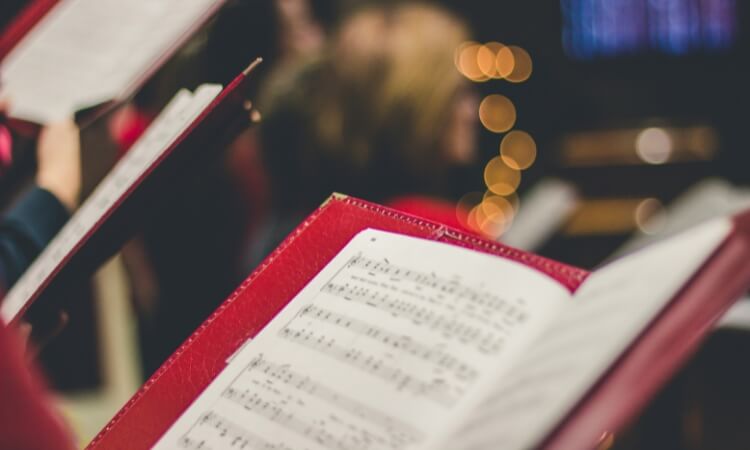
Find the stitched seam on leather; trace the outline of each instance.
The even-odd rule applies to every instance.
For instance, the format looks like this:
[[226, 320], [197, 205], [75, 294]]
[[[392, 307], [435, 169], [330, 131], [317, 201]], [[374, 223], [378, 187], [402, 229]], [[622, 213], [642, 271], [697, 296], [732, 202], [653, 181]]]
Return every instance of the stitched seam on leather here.
[[[298, 236], [316, 220], [327, 207], [327, 206], [314, 212], [283, 241], [245, 281], [214, 311], [162, 365], [146, 382], [86, 447], [88, 449], [96, 445], [122, 418], [145, 394], [174, 364], [179, 357], [202, 335], [212, 322], [216, 320], [236, 298], [244, 292], [247, 288], [283, 251], [287, 249]], [[245, 339], [249, 336], [247, 332]]]
[[428, 221], [373, 204], [367, 203], [351, 197], [346, 197], [343, 201], [357, 207], [375, 212], [381, 215], [393, 218], [397, 218], [401, 221], [420, 226], [437, 232], [444, 227], [432, 222]]
[[[494, 244], [481, 239], [456, 230], [443, 227], [442, 234], [461, 242], [469, 242], [474, 245], [498, 253], [543, 267], [568, 279], [574, 281], [580, 281], [584, 278], [583, 273], [577, 270], [536, 255], [527, 253], [499, 244]], [[370, 210], [377, 213], [422, 226], [426, 228], [431, 228], [437, 231], [441, 231], [439, 226], [431, 222], [429, 222], [373, 204], [363, 202], [348, 196], [344, 201], [364, 209]]]
[[580, 280], [584, 277], [581, 272], [577, 270], [536, 255], [519, 251], [508, 247], [493, 243], [462, 233], [449, 230], [445, 233], [450, 237], [459, 241], [463, 242], [467, 241], [476, 246], [479, 246], [495, 252], [499, 252], [527, 262], [533, 262], [534, 265], [543, 267], [549, 270], [560, 274], [574, 280]]

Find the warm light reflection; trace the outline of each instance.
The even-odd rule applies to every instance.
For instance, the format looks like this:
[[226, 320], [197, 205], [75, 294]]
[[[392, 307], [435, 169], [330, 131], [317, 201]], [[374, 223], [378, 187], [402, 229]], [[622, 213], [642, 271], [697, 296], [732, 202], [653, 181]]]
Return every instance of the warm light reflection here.
[[478, 64], [479, 58], [479, 50], [483, 47], [479, 43], [470, 41], [462, 43], [456, 50], [455, 64], [460, 73], [469, 79], [476, 82], [486, 81], [490, 78], [483, 73]]
[[467, 228], [476, 232], [477, 233], [482, 234], [480, 227], [477, 221], [477, 213], [479, 206], [477, 205], [468, 212], [467, 219]]
[[520, 171], [504, 163], [501, 157], [498, 156], [490, 160], [486, 166], [484, 172], [484, 178], [487, 188], [497, 195], [507, 196], [513, 194], [516, 190], [520, 182], [521, 176]]
[[500, 145], [500, 153], [503, 160], [510, 167], [520, 170], [524, 170], [528, 168], [534, 163], [537, 153], [537, 149], [536, 144], [532, 137], [526, 132], [518, 130], [514, 130], [505, 135]]
[[600, 437], [598, 442], [594, 450], [610, 450], [614, 446], [615, 440], [615, 435], [610, 432], [604, 432]]
[[507, 231], [511, 226], [515, 217], [518, 213], [520, 206], [519, 196], [515, 192], [507, 196], [499, 196], [488, 190], [485, 195], [482, 205], [485, 211], [489, 214], [495, 211], [502, 211], [504, 219], [504, 224], [500, 233], [495, 238], [499, 237], [503, 233]]
[[469, 216], [472, 209], [481, 203], [483, 199], [483, 194], [480, 192], [470, 192], [460, 198], [456, 205], [456, 216], [460, 224], [469, 229], [476, 229], [469, 222]]
[[514, 63], [512, 70], [505, 78], [509, 81], [516, 83], [524, 82], [530, 77], [533, 69], [532, 60], [528, 52], [522, 48], [517, 46], [509, 46], [508, 49], [512, 52]]
[[634, 212], [634, 219], [637, 226], [644, 234], [655, 234], [662, 230], [666, 223], [666, 216], [664, 208], [661, 202], [654, 198], [647, 198], [639, 203]]
[[662, 164], [668, 161], [673, 151], [673, 142], [669, 133], [663, 129], [659, 128], [647, 128], [638, 134], [635, 144], [637, 154], [643, 161], [652, 164]]
[[504, 78], [508, 76], [512, 73], [515, 66], [515, 58], [511, 47], [504, 46], [496, 52], [495, 63], [495, 69], [497, 73], [500, 78]]
[[514, 208], [510, 201], [503, 196], [493, 195], [485, 197], [480, 206], [482, 210], [487, 217], [494, 217], [499, 215], [504, 223], [509, 222], [515, 214]]
[[488, 42], [480, 47], [477, 53], [477, 62], [478, 66], [484, 75], [488, 77], [498, 79], [504, 77], [498, 71], [496, 64], [496, 60], [497, 54], [505, 48], [505, 46], [498, 42]]
[[516, 120], [516, 109], [510, 99], [502, 95], [497, 94], [493, 94], [486, 97], [481, 101], [479, 109], [479, 118], [483, 125], [490, 131], [498, 133], [505, 132], [512, 128]]
[[486, 45], [482, 45], [477, 52], [477, 65], [484, 76], [489, 77], [494, 77], [496, 73], [495, 69], [494, 64], [495, 53], [488, 47]]
[[508, 219], [500, 210], [489, 210], [481, 205], [477, 205], [472, 211], [471, 216], [475, 231], [488, 238], [494, 239], [501, 235], [507, 227]]
[[472, 192], [465, 195], [459, 200], [456, 206], [456, 212], [459, 222], [465, 227], [487, 238], [496, 239], [509, 228], [519, 207], [518, 197], [514, 192], [509, 196], [500, 196], [491, 191], [487, 191], [483, 194], [479, 192]]

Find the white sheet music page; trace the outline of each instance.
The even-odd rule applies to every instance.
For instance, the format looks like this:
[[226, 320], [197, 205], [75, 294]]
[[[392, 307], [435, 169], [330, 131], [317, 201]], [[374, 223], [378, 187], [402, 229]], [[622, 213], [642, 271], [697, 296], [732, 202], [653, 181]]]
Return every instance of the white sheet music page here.
[[42, 124], [72, 116], [75, 111], [115, 99], [126, 94], [143, 75], [186, 38], [191, 29], [225, 0], [61, 0], [19, 43], [0, 65], [0, 97], [7, 97], [11, 102], [10, 116]]
[[434, 449], [456, 425], [457, 420], [481, 400], [490, 384], [571, 297], [566, 288], [544, 274], [516, 262], [446, 244], [374, 230], [366, 230], [358, 234], [228, 365], [160, 440], [156, 449], [262, 449], [266, 450], [307, 449]]
[[479, 408], [468, 417], [462, 431], [441, 448], [448, 450], [461, 449], [482, 450], [535, 448], [568, 413], [611, 365], [676, 294], [725, 239], [732, 228], [730, 220], [722, 217], [618, 260], [592, 273], [574, 295], [573, 300], [551, 324], [505, 377], [501, 378]]
[[96, 188], [61, 230], [7, 293], [0, 306], [0, 317], [7, 323], [13, 320], [67, 256], [127, 191], [135, 183], [153, 166], [155, 162], [217, 96], [221, 91], [221, 86], [207, 84], [198, 88], [194, 94], [186, 90], [180, 90], [141, 137]]

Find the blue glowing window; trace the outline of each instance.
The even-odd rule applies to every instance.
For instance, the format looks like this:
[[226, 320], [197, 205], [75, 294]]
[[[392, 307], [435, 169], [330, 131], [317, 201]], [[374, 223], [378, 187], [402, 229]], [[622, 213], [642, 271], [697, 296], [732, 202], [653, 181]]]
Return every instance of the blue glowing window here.
[[737, 32], [736, 14], [737, 10], [736, 0], [561, 0], [563, 19], [563, 46], [570, 56], [579, 59], [586, 59], [652, 52], [676, 55], [683, 55], [695, 52], [710, 52], [728, 50], [734, 43]]

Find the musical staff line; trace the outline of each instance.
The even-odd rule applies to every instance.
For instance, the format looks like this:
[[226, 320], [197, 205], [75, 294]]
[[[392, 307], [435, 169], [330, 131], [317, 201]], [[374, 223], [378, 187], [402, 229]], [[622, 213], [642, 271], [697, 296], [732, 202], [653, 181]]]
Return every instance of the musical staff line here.
[[257, 370], [270, 378], [285, 384], [290, 385], [301, 391], [348, 412], [370, 423], [374, 423], [387, 431], [396, 440], [405, 444], [421, 442], [423, 435], [411, 426], [403, 422], [336, 391], [320, 383], [314, 381], [309, 377], [291, 370], [288, 365], [279, 365], [271, 362], [261, 356], [253, 359], [246, 368], [247, 371]]
[[477, 307], [493, 311], [504, 311], [504, 315], [515, 316], [518, 320], [523, 321], [527, 319], [523, 310], [510, 302], [491, 292], [480, 290], [461, 284], [458, 280], [441, 277], [431, 273], [425, 273], [416, 271], [386, 262], [373, 259], [358, 255], [347, 263], [347, 267], [358, 268], [370, 273], [386, 275], [393, 280], [409, 281], [421, 286], [433, 289], [443, 294], [466, 301]]
[[420, 306], [414, 303], [399, 299], [394, 295], [380, 292], [362, 287], [352, 287], [348, 285], [329, 282], [323, 288], [323, 292], [354, 302], [382, 310], [396, 317], [405, 317], [418, 324], [424, 324], [430, 329], [440, 332], [447, 339], [455, 339], [464, 344], [473, 344], [481, 352], [487, 354], [497, 354], [502, 348], [505, 337], [497, 335], [508, 328], [502, 328], [495, 331], [484, 331], [461, 320], [436, 313], [430, 308]]
[[211, 450], [211, 448], [205, 444], [205, 440], [197, 438], [191, 438], [190, 435], [195, 429], [204, 429], [208, 428], [221, 439], [229, 441], [229, 448], [236, 448], [240, 450], [293, 450], [292, 448], [282, 443], [275, 444], [264, 439], [250, 432], [241, 426], [214, 412], [210, 411], [202, 415], [194, 425], [178, 442], [180, 447], [190, 450]]
[[249, 411], [257, 414], [311, 441], [330, 449], [349, 450], [368, 450], [374, 448], [387, 448], [397, 450], [401, 448], [383, 437], [357, 427], [351, 423], [339, 424], [342, 432], [337, 435], [329, 431], [328, 427], [334, 425], [323, 418], [308, 420], [298, 417], [293, 413], [286, 412], [280, 402], [274, 402], [256, 392], [252, 392], [248, 389], [241, 390], [230, 386], [221, 393], [222, 398], [229, 400]]
[[406, 335], [392, 333], [382, 328], [354, 318], [312, 305], [307, 305], [299, 314], [298, 318], [310, 317], [346, 329], [384, 344], [390, 348], [400, 351], [454, 372], [461, 379], [472, 381], [478, 377], [477, 370], [453, 355], [417, 341]]
[[419, 396], [423, 396], [447, 408], [452, 407], [458, 399], [456, 395], [450, 392], [450, 386], [441, 378], [437, 378], [430, 382], [421, 380], [397, 368], [384, 364], [382, 359], [369, 355], [365, 355], [361, 350], [337, 345], [335, 340], [311, 330], [293, 328], [288, 325], [279, 331], [279, 337], [315, 350], [327, 355], [396, 386], [397, 390], [410, 392]]

